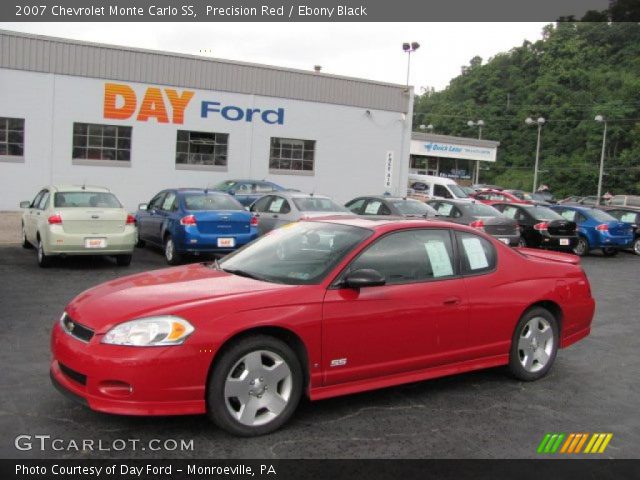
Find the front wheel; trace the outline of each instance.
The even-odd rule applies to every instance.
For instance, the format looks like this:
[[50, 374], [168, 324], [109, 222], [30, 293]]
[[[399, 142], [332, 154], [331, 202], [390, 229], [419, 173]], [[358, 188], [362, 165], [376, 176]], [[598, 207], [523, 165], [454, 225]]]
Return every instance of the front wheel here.
[[132, 258], [132, 255], [128, 255], [124, 254], [126, 255], [117, 255], [116, 258], [116, 262], [118, 266], [129, 266], [131, 262]]
[[608, 257], [614, 256], [618, 254], [618, 249], [611, 247], [603, 247], [602, 250], [603, 256]]
[[559, 341], [559, 330], [556, 318], [546, 308], [538, 307], [527, 311], [519, 321], [512, 338], [509, 366], [511, 373], [520, 380], [531, 381], [541, 378], [547, 374], [554, 362], [557, 352]]
[[215, 364], [208, 386], [207, 405], [208, 414], [215, 424], [230, 433], [241, 436], [254, 436], [266, 434], [277, 430], [291, 417], [299, 402], [303, 388], [303, 377], [301, 365], [296, 355], [288, 345], [280, 340], [269, 336], [259, 335], [246, 338], [234, 344], [223, 352]]
[[581, 257], [586, 256], [590, 250], [588, 241], [585, 237], [579, 236], [575, 246], [573, 250], [575, 254]]
[[640, 255], [640, 237], [637, 237], [634, 241], [632, 245], [633, 252], [637, 255]]
[[182, 260], [182, 255], [176, 252], [175, 244], [171, 236], [167, 234], [164, 244], [164, 252], [166, 261], [170, 265], [179, 265]]
[[518, 241], [518, 247], [527, 247], [527, 242], [524, 237], [521, 236]]

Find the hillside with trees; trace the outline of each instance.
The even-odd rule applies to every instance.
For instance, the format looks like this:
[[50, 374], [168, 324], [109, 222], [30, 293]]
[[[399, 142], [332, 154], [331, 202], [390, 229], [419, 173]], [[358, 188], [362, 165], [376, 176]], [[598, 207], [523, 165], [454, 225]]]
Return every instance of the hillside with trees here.
[[[508, 52], [499, 54], [484, 63], [481, 58], [475, 56], [446, 89], [440, 92], [429, 91], [416, 97], [414, 109], [414, 130], [418, 130], [420, 125], [433, 124], [435, 133], [465, 136], [477, 135], [477, 128], [469, 128], [466, 121], [481, 119], [486, 123], [482, 137], [500, 141], [498, 162], [481, 171], [480, 182], [532, 190], [537, 128], [525, 124], [525, 118], [545, 117], [546, 122], [542, 128], [539, 183], [548, 185], [557, 195], [596, 194], [604, 125], [593, 120], [596, 115], [604, 116], [608, 124], [603, 192], [640, 194], [640, 27], [639, 23], [602, 21], [612, 17], [611, 9], [606, 12], [589, 12], [585, 18], [596, 22], [577, 22], [570, 18], [545, 26], [542, 40], [532, 43], [527, 41]], [[628, 11], [617, 14], [624, 19]]]

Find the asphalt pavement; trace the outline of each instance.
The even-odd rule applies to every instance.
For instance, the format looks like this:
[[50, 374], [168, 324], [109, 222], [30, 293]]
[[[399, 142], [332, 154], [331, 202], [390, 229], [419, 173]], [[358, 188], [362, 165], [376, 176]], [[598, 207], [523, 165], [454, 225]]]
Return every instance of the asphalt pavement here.
[[[640, 383], [638, 379], [640, 371], [640, 257], [625, 252], [611, 259], [596, 255], [582, 259], [598, 305], [591, 336], [575, 345], [560, 351], [550, 375], [535, 383], [525, 383], [514, 380], [501, 368], [482, 371], [311, 403], [304, 400], [287, 426], [274, 434], [250, 439], [233, 437], [217, 429], [203, 416], [169, 417], [125, 417], [96, 413], [61, 396], [49, 381], [49, 335], [66, 304], [80, 292], [96, 284], [131, 273], [165, 267], [163, 256], [153, 249], [137, 249], [130, 268], [117, 267], [112, 260], [98, 257], [65, 259], [49, 269], [38, 269], [34, 252], [15, 245], [0, 245], [0, 361], [3, 369], [0, 375], [0, 457], [5, 458], [331, 458], [537, 458], [536, 448], [547, 432], [610, 432], [614, 435], [602, 458], [640, 458]], [[93, 441], [93, 451], [76, 451], [83, 440]], [[186, 450], [179, 448], [183, 440]]]

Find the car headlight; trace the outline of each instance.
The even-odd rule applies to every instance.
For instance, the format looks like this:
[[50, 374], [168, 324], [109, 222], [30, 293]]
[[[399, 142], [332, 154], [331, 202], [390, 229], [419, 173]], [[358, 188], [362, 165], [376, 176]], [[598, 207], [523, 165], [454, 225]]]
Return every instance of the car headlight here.
[[166, 346], [182, 344], [190, 334], [194, 331], [194, 327], [187, 321], [181, 318], [173, 316], [159, 316], [134, 320], [122, 323], [114, 327], [105, 334], [102, 343], [117, 345], [138, 346]]

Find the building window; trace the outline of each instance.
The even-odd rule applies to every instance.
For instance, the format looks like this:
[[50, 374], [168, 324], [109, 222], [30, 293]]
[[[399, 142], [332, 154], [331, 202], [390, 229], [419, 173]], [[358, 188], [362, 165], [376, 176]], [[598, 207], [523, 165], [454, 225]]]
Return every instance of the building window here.
[[293, 139], [272, 137], [271, 139], [269, 168], [276, 173], [298, 172], [303, 173], [313, 173], [314, 169], [314, 162], [315, 140], [309, 140]]
[[131, 156], [131, 145], [132, 127], [111, 125], [78, 123], [73, 123], [73, 151], [72, 155], [74, 160], [102, 160], [109, 161], [130, 162]]
[[7, 157], [23, 157], [24, 153], [24, 119], [0, 117], [0, 156]]
[[228, 142], [229, 134], [224, 133], [202, 132], [178, 130], [177, 133], [176, 156], [176, 165], [219, 167], [226, 170], [227, 164], [227, 160]]

